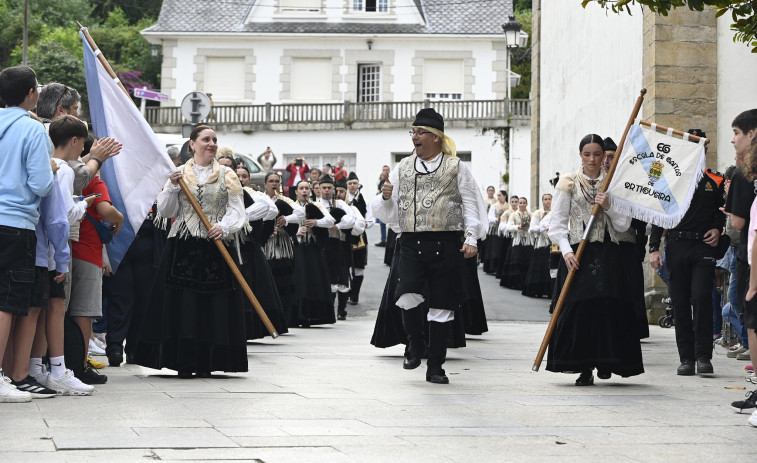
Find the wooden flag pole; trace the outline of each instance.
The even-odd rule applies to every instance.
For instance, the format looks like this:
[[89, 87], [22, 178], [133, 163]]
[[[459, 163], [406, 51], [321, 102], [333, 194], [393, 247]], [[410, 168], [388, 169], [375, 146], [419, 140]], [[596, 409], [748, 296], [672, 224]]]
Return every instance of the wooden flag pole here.
[[[689, 140], [693, 141], [697, 143], [703, 138], [692, 134], [688, 134], [689, 136]], [[683, 137], [687, 133], [675, 129], [671, 131], [675, 135]], [[652, 123], [644, 120], [640, 120], [638, 124], [651, 128]], [[656, 130], [665, 132], [669, 130], [669, 128], [664, 126], [656, 125]], [[705, 138], [705, 145], [708, 145], [710, 143], [710, 139]]]
[[[543, 339], [532, 368], [533, 371], [538, 371], [555, 328], [558, 318], [563, 307], [577, 270], [570, 270], [566, 278]], [[612, 179], [616, 166], [621, 156], [627, 135], [639, 112], [647, 89], [641, 89], [640, 95], [637, 99], [633, 110], [619, 144], [619, 150], [615, 156], [605, 177], [601, 190], [602, 193], [605, 193]], [[595, 204], [592, 210], [591, 216], [585, 228], [583, 236], [575, 254], [576, 259], [580, 263], [581, 258], [587, 243], [588, 236], [593, 226], [600, 211], [601, 205]]]
[[[273, 338], [277, 338], [279, 335], [265, 312], [225, 247], [221, 240], [213, 240], [213, 241], [241, 287], [253, 306], [256, 312]], [[100, 62], [114, 80], [128, 97], [128, 92], [118, 79], [115, 73], [103, 55], [98, 48], [88, 32], [87, 28], [77, 22], [77, 24]], [[182, 178], [178, 182], [181, 189], [184, 193], [198, 216], [207, 230], [211, 230], [212, 226], [202, 210], [196, 199]]]

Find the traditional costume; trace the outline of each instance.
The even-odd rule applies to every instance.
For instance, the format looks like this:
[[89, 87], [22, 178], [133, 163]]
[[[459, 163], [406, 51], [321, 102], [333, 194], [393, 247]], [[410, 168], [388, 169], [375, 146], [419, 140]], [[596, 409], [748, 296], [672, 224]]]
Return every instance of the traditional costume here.
[[523, 288], [521, 294], [532, 297], [552, 297], [552, 279], [550, 272], [551, 240], [549, 238], [546, 228], [547, 223], [543, 219], [550, 212], [544, 209], [540, 209], [533, 213], [529, 229], [534, 245]]
[[317, 226], [313, 228], [309, 228], [303, 233], [301, 226], [297, 234], [298, 244], [295, 249], [295, 268], [297, 311], [297, 323], [305, 327], [323, 324], [332, 324], [336, 322], [331, 291], [330, 275], [326, 261], [324, 251], [328, 237], [328, 229], [334, 226], [334, 220], [321, 204], [312, 202], [300, 203], [296, 204], [305, 211], [305, 217], [302, 223], [309, 219], [316, 220]]
[[483, 269], [485, 273], [490, 274], [496, 273], [499, 267], [499, 260], [503, 239], [500, 235], [499, 228], [499, 222], [500, 218], [511, 206], [507, 203], [500, 203], [498, 200], [495, 204], [491, 205], [488, 212], [489, 228], [485, 242], [487, 243], [483, 253]]
[[[163, 217], [175, 217], [156, 278], [134, 355], [136, 364], [155, 369], [167, 368], [179, 371], [185, 377], [196, 371], [201, 376], [209, 375], [211, 371], [244, 372], [248, 370], [242, 293], [229, 268], [216, 247], [207, 237], [207, 231], [184, 194], [169, 180], [157, 199], [158, 213]], [[234, 171], [213, 161], [209, 166], [198, 166], [191, 160], [179, 168], [189, 189], [212, 224], [220, 225], [223, 231], [223, 241], [234, 258], [237, 254], [235, 233], [243, 228], [247, 222], [244, 209], [241, 185]]]
[[[547, 359], [547, 370], [557, 372], [580, 372], [589, 379], [594, 368], [598, 370], [600, 378], [608, 378], [612, 373], [625, 377], [644, 373], [639, 337], [636, 330], [632, 302], [625, 297], [624, 265], [618, 245], [620, 233], [630, 226], [630, 218], [617, 213], [611, 208], [608, 212], [601, 209], [589, 234], [582, 258], [551, 338]], [[563, 256], [576, 251], [591, 215], [596, 195], [601, 191], [604, 172], [596, 179], [589, 178], [579, 169], [576, 173], [563, 176], [558, 183], [553, 198], [549, 234], [550, 239], [559, 246]], [[555, 293], [559, 294], [567, 274], [567, 267], [562, 259]]]
[[[277, 205], [276, 211], [268, 214], [264, 219], [264, 227], [272, 231], [268, 238], [263, 242], [263, 251], [275, 280], [280, 299], [290, 327], [297, 327], [296, 320], [297, 303], [295, 295], [294, 264], [294, 235], [296, 234], [297, 224], [302, 213], [294, 214], [293, 208], [294, 202], [289, 198], [275, 192], [274, 196], [269, 196]], [[286, 225], [282, 227], [277, 226], [276, 222], [279, 216], [283, 216], [286, 220]], [[282, 211], [282, 205], [288, 205], [288, 209]]]
[[[352, 234], [353, 236], [352, 253], [351, 289], [349, 295], [349, 303], [352, 305], [357, 305], [359, 301], [359, 295], [363, 281], [365, 268], [367, 264], [367, 249], [368, 244], [367, 235], [363, 230], [359, 235], [354, 228]], [[375, 224], [375, 220], [361, 192], [362, 184], [353, 196], [348, 190], [347, 196], [350, 206], [355, 207], [364, 220], [365, 224], [364, 231], [370, 228]], [[350, 181], [359, 181], [355, 172], [351, 172], [347, 179], [348, 185]]]
[[528, 211], [517, 211], [510, 213], [506, 227], [506, 231], [512, 235], [512, 245], [505, 263], [502, 274], [500, 285], [511, 289], [515, 289], [519, 290], [523, 288], [533, 250], [533, 245], [531, 233], [529, 231], [531, 215]]
[[455, 156], [455, 143], [443, 133], [444, 125], [441, 115], [429, 108], [419, 112], [413, 125], [441, 139], [441, 152], [431, 157], [422, 158], [414, 154], [403, 159], [389, 175], [390, 184], [395, 185], [390, 198], [376, 197], [372, 203], [372, 209], [376, 217], [386, 223], [398, 223], [402, 233], [399, 238], [399, 278], [394, 298], [396, 305], [402, 308], [403, 325], [408, 335], [409, 346], [403, 368], [417, 369], [427, 348], [423, 333], [423, 302], [428, 304], [428, 363], [426, 381], [445, 384], [449, 381], [442, 366], [445, 361], [449, 326], [464, 306], [463, 270], [465, 266], [464, 258], [460, 250], [463, 244], [476, 247], [477, 240], [485, 237], [488, 222], [486, 218], [485, 206], [474, 178], [468, 167]]

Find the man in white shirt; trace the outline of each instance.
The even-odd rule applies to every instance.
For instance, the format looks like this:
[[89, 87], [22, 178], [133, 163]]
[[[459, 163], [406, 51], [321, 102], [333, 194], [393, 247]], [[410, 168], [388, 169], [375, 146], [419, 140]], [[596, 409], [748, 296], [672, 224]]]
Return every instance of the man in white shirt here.
[[417, 368], [426, 349], [423, 333], [422, 303], [426, 302], [428, 307], [428, 356], [426, 381], [446, 385], [449, 381], [442, 366], [446, 358], [446, 346], [450, 323], [455, 317], [455, 312], [462, 310], [461, 270], [465, 267], [463, 258], [473, 258], [477, 253], [477, 240], [485, 238], [488, 224], [485, 204], [470, 169], [457, 158], [454, 141], [444, 133], [444, 120], [434, 109], [428, 108], [418, 112], [410, 132], [416, 153], [404, 159], [391, 173], [382, 187], [382, 194], [373, 200], [372, 209], [375, 217], [386, 223], [399, 223], [402, 233], [400, 237], [399, 282], [395, 296], [397, 306], [403, 309], [403, 321], [409, 344], [403, 365], [406, 370]]

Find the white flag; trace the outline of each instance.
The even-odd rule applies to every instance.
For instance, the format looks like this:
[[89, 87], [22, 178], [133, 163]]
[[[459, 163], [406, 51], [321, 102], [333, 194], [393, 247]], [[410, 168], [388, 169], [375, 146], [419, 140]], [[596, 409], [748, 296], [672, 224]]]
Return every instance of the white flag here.
[[698, 143], [679, 138], [674, 138], [671, 129], [664, 133], [634, 125], [629, 132], [610, 185], [607, 191], [612, 195], [613, 209], [637, 219], [668, 229], [673, 228], [681, 221], [689, 207], [694, 192], [705, 171], [705, 161], [704, 138]]

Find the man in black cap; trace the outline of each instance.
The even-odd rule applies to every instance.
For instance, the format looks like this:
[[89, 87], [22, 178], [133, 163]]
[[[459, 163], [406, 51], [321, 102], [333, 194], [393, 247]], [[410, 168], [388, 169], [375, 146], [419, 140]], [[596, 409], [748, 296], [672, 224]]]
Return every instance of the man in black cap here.
[[[342, 200], [336, 198], [336, 184], [330, 175], [324, 175], [320, 181], [321, 197], [319, 201], [337, 222], [329, 231], [329, 237], [325, 249], [325, 255], [331, 278], [332, 306], [339, 294], [339, 302], [337, 318], [341, 320], [346, 320], [346, 305], [350, 289], [349, 269], [351, 264], [351, 232], [356, 220], [351, 208]], [[346, 190], [346, 182], [342, 178], [339, 182], [343, 182]]]
[[[399, 163], [382, 187], [382, 194], [372, 201], [372, 210], [375, 216], [386, 223], [398, 223], [401, 230], [400, 242], [399, 280], [395, 296], [395, 304], [402, 309], [403, 324], [408, 335], [408, 347], [403, 365], [404, 369], [415, 369], [420, 365], [422, 356], [428, 351], [426, 381], [446, 385], [449, 381], [442, 366], [445, 361], [450, 322], [457, 316], [462, 316], [462, 304], [461, 269], [465, 268], [463, 258], [473, 258], [477, 253], [477, 240], [485, 238], [488, 224], [485, 205], [478, 186], [469, 168], [456, 157], [456, 147], [451, 138], [444, 134], [444, 118], [433, 109], [427, 108], [418, 113], [410, 131], [415, 153]], [[421, 304], [425, 301], [428, 307], [428, 347], [423, 334], [424, 325]]]
[[[364, 271], [367, 264], [367, 236], [364, 231], [361, 235], [353, 239], [352, 272], [351, 289], [348, 302], [352, 305], [357, 305], [359, 301], [359, 295], [364, 277]], [[351, 206], [355, 206], [365, 220], [365, 229], [371, 228], [375, 224], [375, 220], [361, 192], [362, 186], [355, 172], [351, 172], [347, 178], [347, 201]]]
[[[665, 258], [668, 271], [668, 286], [674, 312], [676, 340], [681, 363], [676, 374], [684, 376], [713, 374], [713, 367], [711, 363], [713, 345], [712, 339], [713, 317], [712, 287], [716, 260], [723, 256], [718, 256], [718, 247], [726, 220], [725, 215], [720, 209], [724, 204], [723, 186], [708, 173], [704, 172], [697, 186], [686, 214], [676, 227], [667, 231]], [[662, 256], [659, 250], [662, 238], [663, 229], [653, 225], [649, 241], [650, 263], [657, 270], [662, 267]], [[705, 133], [698, 129], [690, 129], [689, 133], [705, 138]]]
[[605, 156], [604, 160], [602, 164], [602, 168], [606, 171], [608, 171], [611, 164], [615, 155], [617, 150], [617, 146], [615, 142], [609, 137], [608, 137], [603, 140], [605, 148]]

